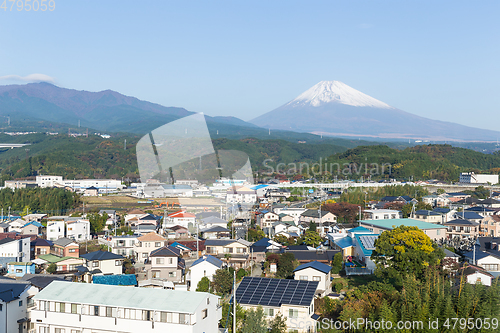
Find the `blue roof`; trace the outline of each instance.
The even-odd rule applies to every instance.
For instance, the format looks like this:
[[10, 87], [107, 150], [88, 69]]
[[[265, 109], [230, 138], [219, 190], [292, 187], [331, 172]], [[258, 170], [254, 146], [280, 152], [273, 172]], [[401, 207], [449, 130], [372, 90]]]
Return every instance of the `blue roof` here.
[[438, 208], [440, 207], [436, 208], [432, 211], [442, 214], [446, 214], [450, 212], [450, 209], [448, 208]]
[[470, 219], [483, 219], [483, 216], [480, 215], [475, 212], [467, 211], [463, 211], [465, 212], [457, 212], [455, 215], [461, 218]]
[[373, 244], [378, 237], [380, 235], [376, 235], [372, 233], [370, 234], [355, 234], [355, 238], [361, 249], [362, 250], [365, 257], [370, 257], [372, 253], [372, 252], [375, 248]]
[[32, 221], [27, 223], [22, 227], [25, 227], [31, 224], [39, 228], [43, 227], [44, 226], [40, 223], [36, 221]]
[[[483, 207], [477, 206], [473, 206], [475, 207], [472, 207], [465, 209], [465, 212], [491, 212], [495, 211], [494, 209]], [[458, 214], [460, 214], [459, 212]]]
[[177, 242], [175, 242], [169, 245], [176, 248], [180, 248], [184, 250], [190, 251], [192, 250], [188, 247], [184, 245]]
[[343, 249], [344, 248], [350, 247], [354, 245], [351, 237], [345, 237], [338, 239], [333, 242], [338, 246]]
[[191, 266], [192, 267], [196, 265], [205, 261], [214, 265], [219, 268], [221, 267], [223, 263], [221, 260], [210, 255], [206, 255], [206, 256], [200, 258], [195, 261]]
[[356, 227], [352, 229], [348, 230], [348, 232], [353, 233], [367, 233], [371, 232], [370, 230], [364, 227], [357, 226], [359, 227]]
[[436, 211], [424, 210], [417, 210], [415, 213], [415, 214], [420, 215], [428, 215], [426, 216], [435, 215], [442, 215]]
[[252, 187], [250, 187], [250, 189], [255, 190], [256, 190], [267, 187], [270, 185], [262, 184], [261, 185], [257, 185]]
[[299, 266], [294, 270], [294, 272], [308, 268], [312, 268], [327, 274], [330, 272], [332, 267], [330, 266], [317, 261], [313, 261], [306, 263]]
[[93, 284], [115, 285], [132, 286], [136, 286], [137, 284], [137, 279], [135, 275], [136, 274], [121, 274], [117, 275], [94, 275], [93, 278]]
[[[478, 260], [484, 258], [485, 258], [491, 255], [491, 256], [498, 257], [494, 255], [484, 251], [476, 251], [475, 255], [475, 259]], [[473, 259], [474, 256], [473, 251], [468, 252], [464, 253], [464, 256], [470, 259]]]
[[265, 247], [269, 246], [269, 240], [271, 239], [267, 238], [263, 238], [258, 241], [252, 244], [252, 246], [267, 246]]

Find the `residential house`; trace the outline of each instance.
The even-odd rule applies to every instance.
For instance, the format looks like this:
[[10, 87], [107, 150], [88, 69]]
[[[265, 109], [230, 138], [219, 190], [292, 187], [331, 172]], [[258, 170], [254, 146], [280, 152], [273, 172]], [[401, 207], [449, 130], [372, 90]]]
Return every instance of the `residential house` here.
[[443, 215], [437, 212], [436, 212], [429, 210], [418, 210], [413, 213], [412, 218], [418, 220], [425, 222], [438, 224], [442, 224], [443, 222]]
[[35, 325], [36, 332], [81, 332], [103, 332], [140, 333], [167, 332], [192, 333], [204, 332], [209, 333], [219, 333], [218, 323], [222, 316], [222, 309], [219, 305], [219, 297], [213, 294], [182, 291], [144, 288], [98, 284], [76, 283], [67, 283], [55, 281], [34, 297], [35, 305], [31, 312], [32, 321]]
[[134, 251], [137, 261], [143, 262], [146, 261], [152, 251], [156, 250], [163, 247], [163, 246], [167, 245], [167, 239], [159, 235], [154, 232], [151, 232], [138, 238], [136, 243], [134, 246]]
[[331, 232], [331, 228], [336, 224], [337, 220], [337, 216], [328, 211], [321, 211], [314, 209], [309, 209], [301, 214], [299, 222], [303, 229], [307, 229], [313, 221], [316, 225], [318, 233], [323, 237], [329, 232]]
[[463, 238], [467, 238], [471, 239], [477, 237], [480, 233], [480, 223], [466, 219], [458, 218], [443, 224], [447, 227], [447, 238], [452, 239], [456, 237]]
[[210, 255], [204, 255], [198, 259], [191, 265], [189, 274], [190, 276], [190, 290], [195, 291], [199, 283], [203, 277], [207, 277], [211, 281], [213, 281], [213, 276], [218, 269], [222, 268], [223, 264], [223, 261], [217, 258]]
[[[354, 252], [354, 256], [362, 265], [361, 269], [355, 265], [347, 265], [346, 270], [346, 275], [357, 274], [361, 273], [368, 274], [373, 273], [376, 267], [375, 263], [371, 259], [372, 252], [376, 249], [374, 244], [379, 235], [377, 234], [369, 233], [365, 234], [361, 233], [357, 233], [353, 235]], [[364, 272], [361, 270], [366, 270]]]
[[26, 235], [40, 235], [42, 230], [43, 226], [40, 222], [34, 221], [26, 223], [22, 228], [21, 226], [21, 234]]
[[[483, 217], [483, 218], [489, 216], [495, 215], [498, 211], [498, 209], [495, 209], [483, 206], [475, 206], [465, 209], [465, 212], [474, 212]], [[457, 214], [460, 215], [460, 213]]]
[[23, 219], [19, 218], [15, 220], [7, 223], [9, 223], [9, 232], [13, 232], [20, 233], [22, 232], [22, 228], [26, 223]]
[[449, 205], [450, 204], [450, 200], [447, 195], [428, 195], [423, 197], [422, 196], [422, 201], [427, 204], [431, 205], [433, 207], [445, 207]]
[[138, 240], [139, 236], [135, 235], [123, 235], [119, 236], [111, 236], [107, 239], [101, 238], [98, 239], [99, 244], [103, 244], [107, 246], [111, 249], [111, 252], [116, 254], [121, 255], [126, 257], [135, 256], [134, 246]]
[[244, 186], [236, 187], [237, 188], [232, 187], [228, 188], [226, 192], [226, 202], [232, 204], [253, 204], [257, 202], [257, 195], [255, 190], [252, 190]]
[[332, 267], [323, 263], [317, 261], [313, 261], [298, 266], [294, 271], [294, 279], [302, 281], [318, 281], [318, 287], [317, 285], [316, 296], [323, 297], [331, 292], [331, 271]]
[[461, 268], [457, 275], [456, 284], [458, 285], [460, 284], [460, 280], [462, 276], [466, 277], [467, 283], [472, 284], [481, 284], [487, 286], [491, 286], [494, 276], [482, 268], [471, 265]]
[[80, 255], [79, 250], [79, 244], [74, 241], [74, 240], [67, 238], [63, 237], [58, 239], [53, 242], [52, 249], [51, 253], [61, 257], [70, 257], [79, 258]]
[[490, 274], [496, 277], [500, 276], [500, 252], [492, 250], [486, 251], [476, 250], [475, 253], [472, 251], [465, 253], [464, 256], [467, 261], [468, 262], [473, 265], [479, 266]]
[[422, 231], [433, 240], [437, 241], [438, 240], [446, 237], [447, 226], [435, 224], [421, 221], [409, 218], [404, 218], [402, 219], [376, 220], [363, 220], [359, 221], [359, 226], [364, 227], [374, 234], [380, 234], [384, 231], [391, 230], [395, 227], [402, 226], [414, 226], [418, 228]]
[[209, 239], [205, 241], [206, 253], [216, 257], [223, 260], [235, 269], [240, 268], [247, 268], [249, 261], [249, 251], [251, 243], [241, 239], [236, 240], [232, 239], [225, 240], [221, 239]]
[[215, 227], [220, 227], [227, 228], [228, 223], [229, 222], [223, 219], [222, 219], [217, 216], [209, 216], [202, 219], [201, 220], [200, 227], [200, 231], [210, 228]]
[[3, 268], [7, 268], [7, 264], [10, 262], [25, 262], [30, 261], [31, 256], [30, 251], [30, 237], [17, 238], [13, 238], [7, 237], [0, 240], [0, 266]]
[[355, 251], [354, 234], [367, 234], [372, 232], [366, 228], [362, 227], [357, 227], [348, 230], [347, 232], [343, 233], [346, 236], [342, 237], [334, 237], [330, 243], [332, 248], [336, 250], [340, 250], [344, 259], [344, 260], [349, 257], [355, 256]]
[[160, 279], [179, 283], [183, 281], [185, 266], [184, 259], [181, 258], [181, 252], [179, 249], [169, 246], [165, 246], [151, 252], [145, 266], [147, 277], [147, 279]]
[[130, 218], [127, 220], [128, 224], [132, 227], [141, 227], [141, 228], [146, 225], [152, 225], [156, 228], [158, 226], [158, 222], [161, 218], [152, 214], [146, 214], [148, 213]]
[[314, 300], [319, 281], [305, 281], [286, 279], [278, 279], [255, 277], [244, 277], [236, 291], [236, 302], [246, 310], [255, 310], [259, 306], [263, 308], [266, 320], [272, 320], [279, 312], [285, 318], [288, 332], [295, 332], [302, 333], [316, 332], [316, 327], [319, 316], [315, 315]]
[[288, 253], [292, 253], [297, 261], [302, 264], [312, 261], [318, 261], [327, 264], [331, 263], [335, 254], [339, 252], [338, 250], [328, 250], [321, 248], [311, 250], [306, 248], [302, 249], [296, 249], [292, 246], [288, 246], [284, 251]]
[[43, 219], [47, 218], [47, 214], [43, 214], [38, 213], [34, 214], [29, 214], [24, 216], [23, 219], [27, 222], [35, 221], [38, 222], [42, 222]]
[[202, 236], [206, 239], [213, 239], [230, 238], [231, 234], [230, 230], [224, 227], [217, 226], [213, 226], [215, 227], [208, 228], [201, 231]]
[[279, 253], [283, 252], [284, 247], [283, 245], [268, 238], [263, 238], [258, 241], [253, 243], [250, 247], [250, 253], [251, 255], [250, 260], [255, 263], [256, 262], [261, 262], [265, 261], [267, 252], [275, 253]]
[[[294, 217], [290, 215], [283, 213], [279, 213], [281, 214], [278, 214], [280, 221], [281, 222], [285, 223], [290, 224], [296, 225]], [[298, 223], [298, 218], [297, 221]]]
[[143, 210], [135, 209], [132, 210], [128, 212], [127, 212], [124, 218], [124, 222], [126, 226], [128, 226], [130, 225], [129, 221], [134, 218], [142, 216], [146, 214]]
[[35, 264], [32, 262], [11, 262], [8, 264], [7, 275], [9, 276], [19, 278], [17, 277], [22, 277], [26, 274], [35, 274]]
[[55, 274], [73, 275], [79, 271], [77, 267], [83, 265], [85, 259], [81, 258], [69, 257], [70, 256], [62, 257], [51, 254], [47, 254], [45, 255], [40, 255], [38, 259], [43, 260], [45, 269], [47, 269], [53, 262], [56, 266], [56, 270]]
[[261, 211], [259, 215], [257, 215], [257, 223], [261, 228], [265, 232], [269, 234], [271, 231], [272, 225], [277, 222], [279, 222], [279, 218], [278, 214], [265, 210]]
[[54, 241], [62, 237], [65, 237], [65, 224], [64, 220], [55, 220], [51, 221], [47, 221], [47, 239], [51, 241]]
[[492, 216], [487, 216], [483, 219], [481, 220], [479, 225], [480, 233], [481, 236], [498, 237], [500, 236], [500, 215], [490, 215]]
[[198, 257], [204, 255], [205, 249], [205, 240], [199, 239], [197, 240], [177, 240], [173, 242], [168, 244], [169, 245], [176, 248], [180, 249], [183, 255], [183, 257], [193, 258]]
[[20, 280], [28, 282], [39, 291], [46, 287], [47, 286], [54, 281], [64, 281], [68, 282], [68, 280], [63, 278], [60, 276], [49, 274], [25, 274]]
[[168, 213], [167, 220], [163, 223], [163, 228], [165, 228], [177, 225], [187, 228], [192, 227], [195, 225], [196, 215], [189, 213], [184, 210], [180, 210], [173, 213], [169, 214]]
[[123, 274], [123, 265], [124, 257], [107, 251], [98, 250], [93, 252], [87, 253], [79, 256], [85, 260], [84, 265], [91, 274], [96, 274], [101, 273], [105, 275], [112, 274]]
[[175, 225], [171, 226], [169, 225], [168, 227], [164, 229], [165, 237], [166, 235], [168, 239], [182, 239], [189, 238], [190, 234], [187, 228], [179, 225]]
[[99, 194], [99, 189], [93, 186], [92, 186], [83, 190], [83, 195], [86, 196], [98, 196]]
[[33, 287], [28, 282], [2, 278], [0, 281], [0, 333], [14, 333], [12, 332], [26, 333], [30, 328], [28, 304], [32, 296], [38, 291]]
[[74, 240], [80, 242], [86, 241], [91, 239], [90, 234], [90, 224], [89, 220], [79, 219], [75, 221], [66, 221], [66, 237]]
[[31, 248], [30, 253], [31, 251], [31, 259], [37, 259], [39, 255], [49, 254], [51, 251], [51, 247], [53, 246], [52, 242], [49, 241], [45, 239], [40, 238], [36, 238], [35, 240], [30, 243]]
[[383, 203], [399, 203], [404, 204], [413, 203], [413, 202], [417, 203], [417, 200], [408, 196], [386, 196], [379, 200]]
[[401, 218], [401, 212], [397, 210], [385, 209], [367, 209], [363, 211], [364, 220], [365, 219], [369, 220], [388, 219], [396, 219]]
[[285, 214], [291, 216], [293, 219], [295, 224], [298, 225], [300, 218], [301, 214], [308, 210], [305, 208], [289, 208], [285, 206], [281, 207], [272, 209], [277, 214]]

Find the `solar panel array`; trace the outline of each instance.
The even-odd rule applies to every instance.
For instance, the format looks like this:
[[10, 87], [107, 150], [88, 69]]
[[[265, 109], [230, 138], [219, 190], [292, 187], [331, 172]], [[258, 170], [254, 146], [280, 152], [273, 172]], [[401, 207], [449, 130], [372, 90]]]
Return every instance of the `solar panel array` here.
[[302, 281], [287, 279], [278, 279], [254, 277], [245, 277], [237, 288], [236, 295], [236, 299], [238, 303], [253, 305], [257, 305], [279, 307], [283, 304], [309, 306], [313, 299], [318, 285], [318, 281]]
[[363, 247], [368, 250], [374, 250], [375, 248], [374, 241], [379, 237], [377, 236], [359, 236], [359, 238], [361, 242]]

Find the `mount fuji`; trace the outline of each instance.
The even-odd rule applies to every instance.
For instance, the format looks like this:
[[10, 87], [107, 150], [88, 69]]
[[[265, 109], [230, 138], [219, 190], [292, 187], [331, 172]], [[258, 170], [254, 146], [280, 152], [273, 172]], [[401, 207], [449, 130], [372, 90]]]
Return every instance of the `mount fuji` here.
[[475, 128], [448, 122], [433, 120], [402, 111], [361, 92], [339, 81], [321, 81], [288, 103], [249, 122], [265, 128], [303, 132], [333, 136], [398, 139], [415, 139], [439, 141], [496, 141], [500, 136], [500, 132]]

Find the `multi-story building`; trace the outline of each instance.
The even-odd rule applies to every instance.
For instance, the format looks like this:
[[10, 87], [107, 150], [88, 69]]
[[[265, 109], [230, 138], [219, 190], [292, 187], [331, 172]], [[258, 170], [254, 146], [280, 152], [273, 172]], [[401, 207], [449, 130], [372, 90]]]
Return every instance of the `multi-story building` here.
[[6, 237], [6, 238], [0, 240], [0, 266], [6, 269], [9, 262], [26, 262], [30, 261], [31, 256], [30, 237], [18, 238], [18, 239]]
[[472, 239], [480, 235], [480, 226], [478, 222], [473, 221], [459, 218], [445, 223], [444, 224], [447, 228], [447, 237], [451, 239], [457, 237], [464, 238], [468, 238]]
[[499, 175], [476, 174], [474, 172], [469, 172], [465, 173], [461, 173], [460, 176], [459, 181], [460, 183], [477, 184], [485, 184], [489, 183], [493, 185], [498, 184], [499, 182]]
[[27, 310], [28, 306], [29, 300], [38, 290], [29, 283], [30, 282], [8, 279], [0, 279], [0, 333], [11, 333], [15, 332], [24, 333], [28, 332], [29, 326], [29, 314]]
[[205, 241], [206, 253], [218, 258], [226, 262], [234, 268], [246, 268], [248, 264], [249, 256], [249, 248], [251, 243], [241, 239], [236, 240], [232, 239], [210, 239]]
[[383, 209], [367, 209], [363, 211], [364, 220], [365, 219], [371, 220], [386, 219], [396, 219], [401, 218], [400, 213], [398, 210]]
[[77, 242], [81, 242], [86, 241], [91, 239], [90, 234], [90, 224], [89, 220], [79, 219], [78, 220], [68, 221], [66, 223], [66, 237], [76, 240]]
[[60, 238], [65, 236], [65, 221], [63, 220], [55, 220], [51, 221], [47, 221], [47, 239], [51, 241], [54, 241]]
[[181, 252], [179, 249], [169, 246], [165, 246], [163, 247], [151, 252], [145, 266], [147, 277], [147, 279], [160, 279], [175, 282], [181, 282], [184, 275], [185, 265], [185, 261], [181, 257]]
[[222, 316], [222, 310], [219, 304], [219, 297], [212, 294], [206, 293], [107, 285], [100, 284], [74, 283], [55, 281], [34, 296], [35, 307], [31, 311], [31, 319], [35, 326], [35, 333], [85, 333], [90, 332], [109, 333], [113, 332], [128, 333], [172, 332], [181, 333], [218, 333], [218, 323]]
[[167, 245], [167, 239], [161, 236], [154, 232], [151, 232], [138, 238], [134, 246], [134, 251], [137, 261], [145, 262], [149, 256], [151, 252], [160, 248]]
[[109, 239], [99, 238], [99, 243], [105, 245], [109, 247], [112, 253], [128, 257], [129, 256], [135, 256], [134, 246], [138, 241], [139, 236], [135, 235], [122, 235], [120, 236], [111, 236]]

